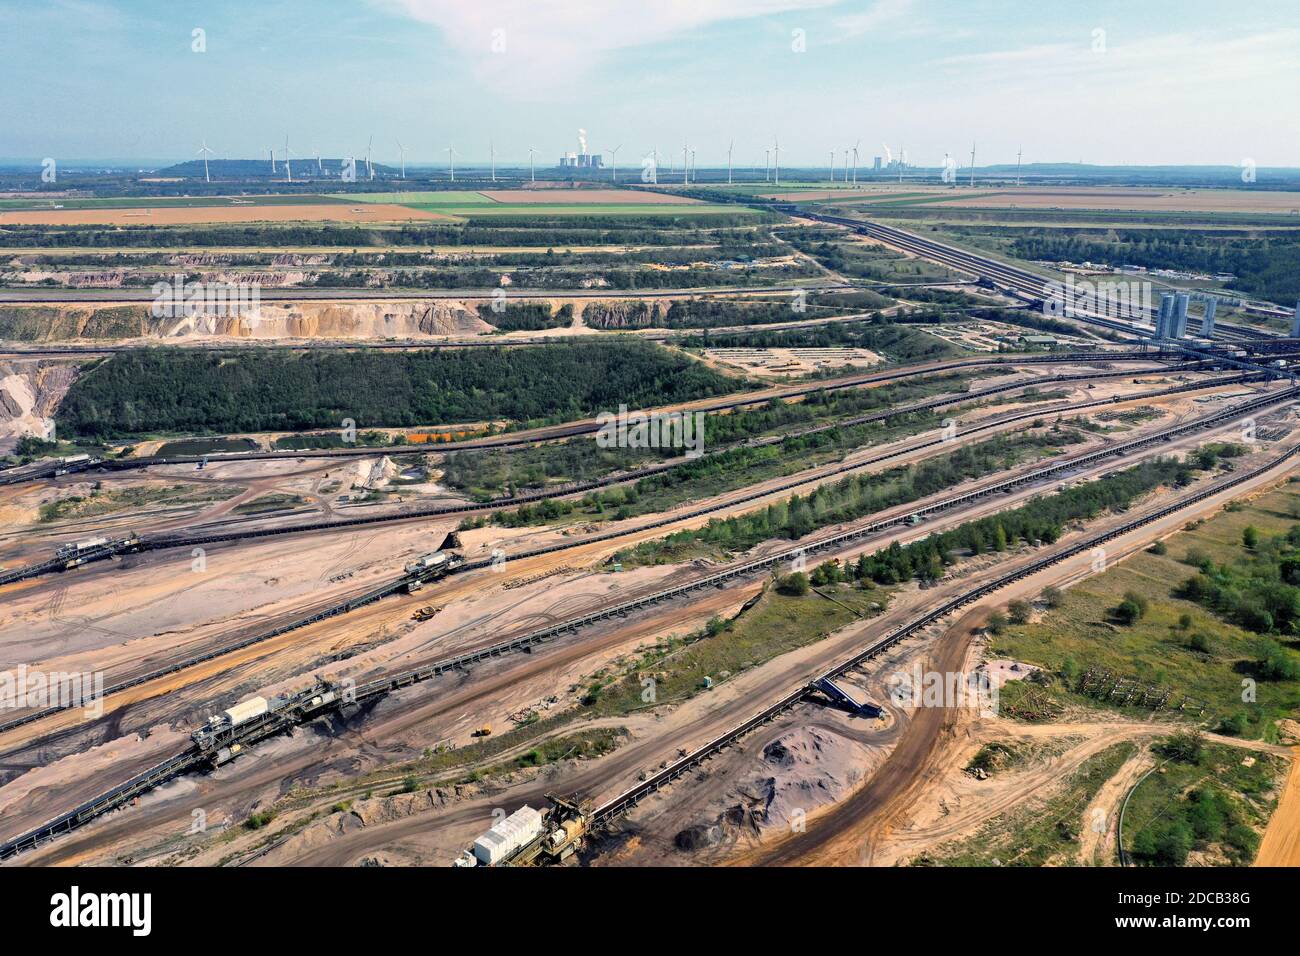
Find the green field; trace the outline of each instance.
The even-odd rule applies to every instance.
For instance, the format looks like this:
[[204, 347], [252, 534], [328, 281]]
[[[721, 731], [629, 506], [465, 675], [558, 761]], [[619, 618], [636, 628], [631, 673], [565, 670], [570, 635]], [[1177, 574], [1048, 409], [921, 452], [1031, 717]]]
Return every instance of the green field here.
[[[1278, 779], [1287, 766], [1281, 757], [1217, 744], [1203, 744], [1196, 759], [1173, 757], [1159, 743], [1153, 749], [1158, 768], [1134, 786], [1125, 809], [1122, 837], [1124, 849], [1137, 865], [1183, 865], [1187, 863], [1242, 866], [1252, 862], [1262, 833], [1276, 806]], [[1200, 858], [1189, 862], [1188, 855], [1195, 850]]]
[[483, 205], [495, 204], [495, 201], [479, 192], [470, 190], [424, 191], [405, 191], [396, 190], [383, 192], [329, 194], [329, 198], [351, 202], [417, 204], [430, 204], [438, 206]]
[[458, 204], [406, 202], [402, 204], [411, 208], [471, 218], [494, 216], [647, 216], [688, 216], [726, 214], [740, 217], [747, 214], [760, 215], [759, 211], [725, 204], [709, 204], [703, 203], [691, 205], [648, 203], [615, 204], [611, 203], [576, 203], [554, 204], [522, 203], [495, 203], [490, 201], [482, 204]]
[[[991, 653], [1039, 665], [1062, 677], [1052, 691], [1074, 704], [1099, 705], [1093, 698], [1078, 693], [1078, 677], [1091, 668], [1109, 669], [1114, 675], [1171, 691], [1175, 707], [1185, 694], [1206, 707], [1202, 717], [1194, 707], [1181, 715], [1219, 729], [1221, 721], [1243, 719], [1239, 730], [1244, 737], [1277, 740], [1276, 719], [1293, 716], [1300, 705], [1300, 681], [1258, 679], [1255, 701], [1243, 701], [1243, 680], [1266, 650], [1266, 637], [1231, 624], [1207, 608], [1175, 596], [1175, 592], [1197, 569], [1185, 562], [1189, 552], [1198, 551], [1223, 564], [1243, 555], [1242, 531], [1251, 524], [1266, 537], [1287, 532], [1300, 518], [1300, 486], [1290, 484], [1166, 540], [1164, 555], [1144, 551], [1065, 591], [1061, 607], [1048, 611], [1038, 622], [1009, 627], [992, 642]], [[1147, 613], [1130, 626], [1116, 622], [1114, 610], [1130, 591], [1148, 601]], [[1280, 636], [1287, 654], [1296, 654], [1294, 637]]]

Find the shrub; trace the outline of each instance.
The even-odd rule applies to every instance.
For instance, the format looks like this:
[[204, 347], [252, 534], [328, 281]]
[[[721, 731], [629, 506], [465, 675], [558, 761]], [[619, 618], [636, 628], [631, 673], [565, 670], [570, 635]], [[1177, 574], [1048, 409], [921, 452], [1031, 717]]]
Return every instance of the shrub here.
[[1196, 764], [1200, 762], [1204, 743], [1202, 736], [1197, 732], [1186, 732], [1173, 735], [1157, 745], [1156, 750], [1168, 758], [1183, 763]]
[[1126, 598], [1115, 609], [1114, 613], [1119, 622], [1127, 626], [1133, 625], [1141, 618], [1142, 614], [1140, 606], [1135, 602]]
[[792, 596], [802, 596], [808, 594], [810, 587], [808, 576], [803, 572], [793, 572], [779, 579], [778, 586], [778, 591], [784, 594]]
[[1258, 669], [1261, 677], [1267, 680], [1293, 680], [1300, 679], [1300, 665], [1277, 641], [1267, 640], [1264, 646], [1264, 655], [1258, 663]]

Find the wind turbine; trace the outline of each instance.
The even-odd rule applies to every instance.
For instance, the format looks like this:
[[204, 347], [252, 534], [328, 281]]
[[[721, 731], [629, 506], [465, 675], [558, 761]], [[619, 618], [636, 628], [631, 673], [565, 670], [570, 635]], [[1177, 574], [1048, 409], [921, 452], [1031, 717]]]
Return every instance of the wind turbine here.
[[290, 161], [290, 149], [287, 135], [286, 133], [285, 148], [285, 158], [284, 162], [286, 170], [287, 181], [292, 183], [292, 175]]
[[496, 183], [495, 170], [495, 158], [493, 141], [490, 138], [489, 145], [490, 167], [490, 177], [492, 182]]
[[834, 176], [835, 170], [834, 160], [835, 156], [835, 151], [833, 148], [829, 150], [829, 160], [830, 180], [833, 184], [836, 181]]
[[398, 140], [396, 140], [399, 151], [400, 178], [405, 180], [404, 163], [405, 146]]
[[696, 170], [696, 151], [693, 146], [690, 151], [690, 166], [692, 181], [698, 183], [698, 178]]
[[771, 164], [771, 147], [764, 147], [765, 161], [765, 182], [770, 182]]
[[538, 151], [536, 148], [530, 146], [528, 149], [530, 160], [530, 181], [535, 183], [535, 156]]
[[1017, 166], [1016, 185], [1021, 186], [1021, 159], [1023, 151], [1023, 147], [1022, 146], [1018, 148], [1017, 159]]
[[652, 176], [651, 183], [657, 185], [658, 160], [657, 155], [657, 146], [652, 148], [652, 163], [651, 172]]
[[852, 148], [853, 164], [853, 175], [852, 182], [855, 187], [856, 185], [856, 176], [858, 165], [860, 140], [858, 140]]
[[454, 173], [454, 154], [455, 152], [454, 147], [450, 145], [446, 148], [449, 156], [450, 181], [455, 182]]
[[774, 184], [779, 186], [779, 140], [774, 136], [773, 156], [774, 160], [773, 168], [774, 172]]
[[732, 157], [734, 149], [734, 138], [730, 142], [728, 152], [728, 185], [732, 185]]
[[374, 180], [374, 170], [371, 157], [372, 157], [372, 153], [373, 135], [371, 135], [368, 141], [366, 157], [367, 175], [370, 180]]
[[971, 159], [970, 186], [974, 189], [975, 181], [975, 141], [972, 142]]
[[197, 152], [199, 155], [203, 155], [204, 166], [205, 170], [205, 182], [211, 183], [210, 182], [208, 163], [208, 155], [214, 152], [206, 146], [206, 140], [204, 139], [201, 146]]
[[613, 178], [612, 182], [617, 183], [617, 172], [616, 155], [622, 144], [620, 144], [610, 150], [611, 163]]
[[689, 184], [690, 178], [689, 180], [690, 172], [688, 162], [688, 152], [689, 148], [685, 140], [682, 147], [683, 153], [683, 184]]

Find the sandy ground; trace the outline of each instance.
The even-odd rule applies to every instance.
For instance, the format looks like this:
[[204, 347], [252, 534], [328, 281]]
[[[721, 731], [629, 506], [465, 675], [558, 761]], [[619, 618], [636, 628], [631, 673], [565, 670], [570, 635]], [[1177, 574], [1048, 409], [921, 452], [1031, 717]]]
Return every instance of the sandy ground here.
[[1254, 865], [1259, 866], [1300, 866], [1300, 749], [1292, 749], [1291, 754], [1291, 766], [1277, 807], [1264, 834]]
[[449, 217], [428, 211], [393, 204], [361, 203], [355, 206], [343, 203], [331, 204], [198, 206], [188, 207], [161, 206], [152, 208], [58, 209], [23, 211], [0, 211], [0, 224], [81, 225], [95, 224], [114, 225], [166, 225], [214, 223], [290, 222], [301, 221], [324, 222], [389, 222], [413, 220], [445, 220]]
[[[161, 726], [187, 728], [205, 713], [204, 701], [237, 699], [252, 692], [303, 683], [308, 673], [363, 674], [444, 656], [451, 649], [485, 643], [509, 633], [573, 615], [594, 602], [608, 601], [611, 586], [627, 597], [642, 589], [658, 587], [691, 569], [667, 567], [616, 576], [580, 574], [573, 578], [549, 576], [517, 590], [503, 591], [481, 575], [468, 575], [424, 594], [374, 605], [346, 617], [304, 629], [135, 693], [112, 705], [108, 719], [87, 725], [79, 721], [61, 725], [66, 741], [40, 751], [8, 751], [6, 777], [21, 765], [45, 764], [0, 789], [0, 802], [14, 810], [23, 802], [17, 796], [39, 792], [64, 798], [96, 792], [94, 787], [176, 749], [176, 731], [161, 732]], [[397, 697], [419, 702], [414, 713], [395, 698], [380, 705], [379, 711], [391, 715], [377, 724], [364, 724], [362, 741], [392, 740], [404, 753], [440, 739], [468, 740], [468, 731], [488, 713], [502, 719], [500, 709], [534, 701], [557, 687], [552, 654], [562, 655], [572, 673], [588, 672], [593, 661], [628, 639], [615, 624], [607, 631], [583, 632], [575, 642], [560, 642], [541, 653], [477, 668], [475, 681], [449, 697], [414, 689]], [[262, 542], [256, 547], [273, 549], [259, 557], [242, 551], [235, 564], [209, 557], [209, 568], [218, 563], [222, 575], [207, 586], [227, 593], [216, 604], [185, 595], [184, 604], [197, 608], [222, 607], [231, 600], [257, 603], [281, 591], [273, 568], [296, 569], [290, 586], [314, 598], [334, 595], [361, 583], [395, 558], [395, 532], [387, 529], [381, 536], [351, 535], [338, 543], [354, 546], [340, 554], [314, 539], [309, 563], [284, 542]], [[159, 819], [173, 819], [177, 797], [193, 796], [197, 789], [226, 795], [211, 797], [233, 814], [303, 773], [310, 779], [355, 769], [357, 758], [369, 762], [397, 755], [390, 744], [376, 749], [351, 737], [339, 745], [337, 765], [321, 758], [319, 731], [306, 731], [283, 743], [297, 756], [287, 763], [278, 743], [256, 761], [240, 762], [248, 769], [231, 775], [236, 791], [227, 794], [221, 774], [170, 786], [141, 801], [141, 807], [158, 805]], [[125, 583], [107, 569], [77, 577], [78, 598], [73, 604], [59, 588], [44, 592], [42, 607], [53, 607], [55, 617], [63, 606], [75, 607], [79, 616], [91, 612], [69, 636], [83, 635], [85, 623], [105, 624], [88, 604], [83, 582], [98, 582], [100, 603], [111, 612], [111, 594]], [[525, 579], [566, 566], [585, 567], [625, 541], [588, 546], [552, 556], [513, 563], [505, 577]], [[147, 577], [122, 591], [144, 607], [118, 607], [114, 613], [155, 615], [167, 611], [148, 595], [148, 588], [175, 589], [177, 576], [142, 566], [136, 573]], [[733, 605], [742, 595], [730, 589], [678, 608], [668, 605], [662, 615], [677, 616], [668, 629], [685, 627], [692, 614]], [[79, 757], [74, 753], [91, 741], [97, 746], [141, 733], [150, 735], [140, 743], [138, 757], [110, 757], [103, 748]], [[175, 653], [174, 640], [163, 634], [152, 655], [138, 653], [141, 645], [114, 649], [117, 643], [100, 641], [102, 655], [124, 652], [123, 665], [139, 660], [155, 661], [159, 652]], [[467, 542], [474, 555], [503, 540], [523, 537], [486, 528]], [[729, 682], [719, 692], [737, 708], [749, 706], [754, 698], [743, 693], [744, 682]], [[501, 673], [511, 693], [488, 696], [476, 682], [491, 673]], [[426, 603], [445, 603], [443, 612], [423, 625], [408, 619], [414, 608]], [[137, 813], [133, 809], [85, 832], [88, 838], [97, 833], [134, 833], [130, 825], [120, 832], [111, 822]], [[708, 729], [691, 719], [671, 740], [690, 742]], [[1002, 507], [1018, 499], [1009, 497], [952, 517], [956, 521]], [[593, 794], [627, 781], [625, 776], [610, 773], [591, 785]], [[531, 696], [521, 696], [522, 684], [514, 676], [520, 666], [537, 675], [530, 687]], [[936, 525], [899, 531], [897, 539], [906, 540], [929, 533]], [[789, 679], [788, 672], [779, 668], [766, 688], [775, 691]], [[20, 828], [31, 815], [11, 811], [6, 827]], [[268, 610], [259, 609], [255, 615], [244, 615], [250, 625], [265, 626]], [[645, 745], [659, 753], [665, 741], [656, 734]], [[273, 587], [260, 598], [254, 584], [261, 579]], [[856, 550], [879, 547], [887, 538], [858, 544]], [[636, 767], [648, 764], [644, 749], [627, 751], [631, 756], [642, 752]], [[410, 533], [433, 530], [430, 540], [440, 538], [441, 530], [411, 528]], [[196, 640], [211, 642], [214, 632], [211, 627]], [[434, 725], [420, 713], [442, 714]], [[192, 626], [184, 629], [187, 644], [196, 633]], [[80, 842], [71, 842], [67, 851], [75, 856]], [[184, 687], [193, 688], [183, 696], [170, 692]], [[229, 630], [230, 616], [223, 611], [223, 625]], [[801, 658], [796, 654], [790, 666], [799, 666]], [[617, 763], [633, 773], [633, 764]]]
[[[27, 635], [21, 649], [11, 645], [8, 652], [47, 666], [107, 669], [110, 683], [128, 674], [156, 668], [161, 661], [192, 655], [197, 648], [219, 646], [392, 577], [402, 562], [435, 547], [454, 521], [422, 522], [375, 529], [345, 530], [332, 537], [313, 535], [311, 562], [300, 560], [307, 543], [297, 536], [209, 548], [203, 571], [195, 573], [189, 553], [157, 552], [80, 570], [75, 577], [39, 579], [11, 589], [10, 619], [21, 623]], [[280, 647], [319, 648], [318, 639], [335, 648], [344, 634], [348, 645], [401, 631], [416, 597], [405, 600], [390, 599], [270, 641], [171, 678], [134, 688], [123, 700], [139, 700], [222, 671], [224, 663], [258, 658]], [[502, 580], [528, 579], [563, 568], [593, 568], [621, 547], [732, 513], [743, 513], [764, 505], [763, 499], [661, 528], [648, 528], [611, 541], [597, 542], [550, 555], [507, 562]], [[566, 540], [570, 531], [487, 528], [464, 535], [469, 558], [485, 557], [498, 546], [510, 551]], [[467, 575], [438, 586], [438, 601], [473, 601], [484, 596], [481, 575]], [[1035, 491], [1028, 488], [1003, 498], [986, 500], [965, 513], [967, 518], [998, 509]], [[630, 595], [647, 583], [650, 568], [618, 578]], [[61, 715], [40, 726], [39, 732], [68, 724], [72, 715]], [[815, 483], [835, 479], [827, 466], [809, 473]], [[927, 533], [937, 525], [931, 522], [910, 530], [913, 537]], [[627, 522], [634, 529], [655, 520], [651, 515]], [[747, 489], [719, 496], [720, 503], [741, 497]], [[110, 710], [120, 705], [117, 697], [108, 700]], [[919, 452], [921, 458], [938, 453], [932, 449]], [[868, 467], [877, 471], [899, 461]], [[879, 448], [859, 453], [866, 458]], [[895, 444], [905, 448], [913, 439]]]

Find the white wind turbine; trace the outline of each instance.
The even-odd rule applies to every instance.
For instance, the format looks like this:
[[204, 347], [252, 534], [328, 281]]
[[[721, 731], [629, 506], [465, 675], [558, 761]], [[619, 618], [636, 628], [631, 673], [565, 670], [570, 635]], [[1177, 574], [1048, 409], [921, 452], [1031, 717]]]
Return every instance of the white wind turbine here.
[[732, 160], [734, 149], [734, 138], [730, 142], [728, 152], [728, 185], [732, 185]]
[[292, 175], [290, 161], [291, 152], [289, 146], [288, 138], [286, 134], [285, 145], [285, 158], [284, 163], [286, 170], [287, 181], [292, 183]]
[[774, 171], [774, 184], [779, 186], [779, 141], [774, 135], [773, 155], [774, 159], [774, 163], [773, 167]]
[[690, 151], [690, 165], [692, 181], [694, 182], [698, 182], [698, 176], [696, 170], [696, 151], [693, 146]]
[[765, 163], [765, 182], [770, 182], [771, 168], [771, 147], [764, 147]]
[[400, 178], [405, 180], [404, 162], [405, 146], [398, 140], [396, 140], [399, 151]]
[[206, 140], [204, 139], [201, 146], [197, 152], [198, 155], [203, 155], [205, 174], [205, 182], [210, 182], [208, 162], [208, 155], [214, 152], [206, 146]]
[[538, 151], [536, 148], [530, 146], [528, 149], [530, 160], [530, 181], [535, 183], [535, 156]]
[[860, 139], [852, 146], [853, 167], [852, 182], [855, 187], [856, 184], [856, 176], [859, 159], [859, 153]]
[[830, 180], [833, 184], [835, 181], [835, 151], [833, 148], [829, 150], [829, 158]]
[[610, 150], [612, 174], [612, 181], [617, 184], [617, 170], [616, 155], [622, 144], [618, 145]]
[[684, 140], [682, 148], [683, 154], [683, 184], [689, 184], [689, 175], [690, 176], [688, 160], [689, 151], [689, 147]]
[[495, 170], [495, 157], [493, 141], [490, 138], [489, 145], [490, 167], [490, 177], [492, 182], [496, 183]]
[[367, 175], [370, 180], [374, 180], [374, 170], [372, 160], [372, 155], [373, 133], [369, 138], [367, 148], [366, 157]]
[[449, 145], [446, 149], [449, 157], [450, 182], [455, 182], [454, 171], [454, 156], [455, 152], [454, 147]]
[[657, 184], [658, 161], [657, 154], [657, 146], [652, 148], [651, 184]]

